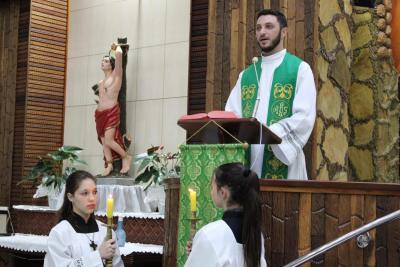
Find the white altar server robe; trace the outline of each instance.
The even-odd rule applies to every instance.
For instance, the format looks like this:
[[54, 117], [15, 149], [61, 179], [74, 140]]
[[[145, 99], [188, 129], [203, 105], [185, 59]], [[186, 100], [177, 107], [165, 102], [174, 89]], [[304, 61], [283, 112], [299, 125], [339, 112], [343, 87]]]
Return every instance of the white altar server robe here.
[[[244, 260], [243, 245], [236, 242], [235, 236], [229, 226], [222, 219], [208, 224], [201, 228], [196, 234], [193, 241], [192, 250], [185, 264], [185, 267], [240, 267], [244, 267]], [[260, 263], [260, 267], [266, 267], [267, 265], [265, 259], [264, 242], [262, 242], [262, 247]]]
[[[46, 256], [45, 255], [44, 267], [103, 267], [103, 262], [100, 256], [98, 249], [105, 237], [107, 229], [101, 222], [97, 221], [99, 232], [85, 234], [83, 233], [77, 233], [67, 220], [63, 220], [52, 229], [49, 235], [48, 244], [48, 250]], [[113, 258], [113, 266], [119, 267], [124, 265], [121, 258], [118, 247], [117, 246], [116, 253]], [[89, 245], [92, 238], [97, 245], [97, 249], [94, 251]]]
[[[268, 128], [282, 139], [282, 143], [277, 145], [270, 145], [275, 156], [282, 162], [288, 166], [288, 179], [308, 180], [307, 175], [305, 161], [305, 157], [302, 149], [307, 142], [310, 135], [313, 129], [316, 115], [316, 91], [313, 74], [309, 65], [304, 61], [300, 63], [297, 77], [295, 93], [292, 110], [292, 116], [279, 121], [270, 125]], [[269, 56], [262, 57], [260, 84], [260, 100], [258, 109], [255, 116], [261, 123], [266, 124], [268, 112], [269, 101], [274, 71], [282, 62], [286, 53], [285, 49]], [[242, 117], [241, 92], [241, 79], [243, 72], [241, 72], [238, 80], [231, 92], [225, 107], [226, 111], [234, 112], [238, 117]], [[253, 145], [251, 148], [251, 169], [257, 173], [261, 177], [264, 150], [264, 145]]]

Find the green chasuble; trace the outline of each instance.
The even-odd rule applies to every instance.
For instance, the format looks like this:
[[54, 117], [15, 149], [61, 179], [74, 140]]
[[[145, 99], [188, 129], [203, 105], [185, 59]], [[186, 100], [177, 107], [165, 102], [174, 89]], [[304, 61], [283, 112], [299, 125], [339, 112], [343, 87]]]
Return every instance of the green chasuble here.
[[[267, 126], [292, 115], [292, 109], [296, 86], [297, 76], [299, 66], [302, 61], [297, 57], [287, 52], [281, 64], [275, 69], [270, 94], [269, 103], [266, 121]], [[259, 79], [261, 76], [261, 66], [262, 60], [260, 57], [258, 62], [249, 66], [249, 67], [244, 70], [241, 81], [242, 111], [242, 118], [248, 118], [252, 117], [259, 88]], [[275, 157], [270, 146], [269, 145], [265, 145], [262, 171], [261, 178], [283, 179], [287, 179], [288, 171], [288, 167]]]
[[203, 145], [184, 145], [180, 146], [181, 156], [180, 198], [179, 213], [179, 217], [177, 253], [177, 266], [182, 267], [185, 263], [187, 258], [186, 249], [187, 242], [190, 237], [190, 205], [189, 194], [188, 189], [191, 188], [197, 192], [197, 230], [206, 224], [222, 218], [223, 210], [215, 207], [210, 195], [211, 187], [211, 179], [214, 169], [224, 163], [239, 162], [244, 163], [245, 157], [245, 150], [242, 144], [205, 144]]

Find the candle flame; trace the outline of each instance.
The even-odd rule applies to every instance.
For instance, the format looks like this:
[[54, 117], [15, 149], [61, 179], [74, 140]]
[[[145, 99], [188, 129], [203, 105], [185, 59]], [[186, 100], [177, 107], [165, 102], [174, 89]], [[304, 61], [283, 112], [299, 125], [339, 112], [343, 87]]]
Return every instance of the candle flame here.
[[189, 188], [188, 191], [191, 192], [195, 192], [193, 189]]

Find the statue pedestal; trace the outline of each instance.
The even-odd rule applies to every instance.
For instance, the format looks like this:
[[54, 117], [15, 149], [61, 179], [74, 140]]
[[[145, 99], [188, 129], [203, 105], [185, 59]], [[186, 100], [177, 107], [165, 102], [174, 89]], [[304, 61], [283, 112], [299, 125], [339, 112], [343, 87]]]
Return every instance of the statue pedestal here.
[[116, 185], [131, 186], [135, 184], [134, 178], [133, 177], [121, 176], [108, 176], [110, 177], [105, 177], [97, 178], [97, 185]]
[[125, 176], [110, 176], [108, 177], [103, 177], [97, 178], [97, 182], [98, 198], [97, 207], [98, 211], [102, 212], [106, 212], [106, 201], [108, 196], [112, 195], [114, 199], [114, 212], [122, 213], [131, 212], [151, 212], [151, 208], [149, 204], [144, 201], [146, 197], [146, 193], [142, 185], [138, 185], [134, 183], [134, 178]]

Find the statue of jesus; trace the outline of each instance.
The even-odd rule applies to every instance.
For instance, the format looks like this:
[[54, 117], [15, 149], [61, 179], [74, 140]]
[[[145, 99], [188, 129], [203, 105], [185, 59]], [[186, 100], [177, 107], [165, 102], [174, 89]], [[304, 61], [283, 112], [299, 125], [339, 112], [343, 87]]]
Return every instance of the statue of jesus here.
[[126, 150], [119, 126], [120, 124], [120, 107], [118, 101], [118, 96], [121, 88], [123, 72], [122, 65], [122, 57], [123, 52], [119, 44], [113, 43], [111, 46], [111, 50], [109, 55], [103, 57], [101, 67], [104, 73], [104, 79], [98, 82], [98, 88], [99, 100], [95, 114], [96, 128], [99, 142], [102, 143], [105, 163], [105, 168], [102, 174], [104, 176], [109, 175], [113, 169], [113, 161], [122, 158], [122, 167], [120, 171], [121, 174], [127, 174], [130, 168], [132, 157]]

